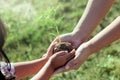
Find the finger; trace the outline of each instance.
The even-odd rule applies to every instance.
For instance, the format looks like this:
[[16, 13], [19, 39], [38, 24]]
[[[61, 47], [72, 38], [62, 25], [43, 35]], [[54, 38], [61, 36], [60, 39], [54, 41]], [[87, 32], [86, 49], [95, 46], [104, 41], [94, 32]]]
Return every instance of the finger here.
[[55, 38], [53, 42], [53, 43], [56, 42], [61, 42], [60, 36], [59, 36]]
[[69, 51], [60, 51], [56, 53], [55, 54], [55, 55], [60, 56], [64, 56], [69, 53], [67, 52]]
[[48, 49], [48, 53], [49, 52], [54, 49], [54, 48], [57, 43], [58, 42], [53, 42], [55, 43], [51, 43]]
[[66, 69], [65, 68], [64, 66], [60, 68], [55, 71], [54, 74], [57, 74], [62, 72]]
[[67, 69], [72, 69], [72, 67], [76, 65], [74, 58], [68, 62], [65, 67]]
[[46, 52], [42, 57], [46, 57], [47, 56]]
[[77, 70], [80, 66], [80, 64], [76, 64], [72, 67], [70, 68], [73, 70]]
[[71, 59], [75, 56], [75, 49], [74, 49], [69, 53], [65, 55], [67, 56], [65, 56], [67, 61]]
[[67, 71], [69, 70], [65, 69], [65, 66], [63, 66], [61, 67], [54, 72], [54, 76], [55, 75], [59, 73], [62, 73]]
[[52, 55], [54, 51], [54, 48], [57, 43], [56, 41], [55, 43], [51, 43], [47, 51], [47, 53]]
[[[75, 70], [79, 68], [83, 62], [82, 60], [78, 60], [78, 57], [77, 56], [75, 57], [67, 63], [65, 67], [66, 69]], [[79, 61], [79, 62], [78, 63], [78, 61]]]
[[54, 48], [55, 46], [59, 41], [59, 37], [58, 37], [55, 39], [54, 40], [50, 45], [47, 51], [47, 53], [53, 54], [52, 53], [54, 52]]

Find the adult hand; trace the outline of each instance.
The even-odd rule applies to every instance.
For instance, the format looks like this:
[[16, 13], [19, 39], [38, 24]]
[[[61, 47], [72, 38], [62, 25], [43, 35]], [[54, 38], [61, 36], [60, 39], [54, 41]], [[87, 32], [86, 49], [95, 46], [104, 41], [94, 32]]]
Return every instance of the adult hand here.
[[80, 38], [78, 39], [79, 36], [75, 36], [77, 35], [75, 34], [71, 32], [72, 33], [67, 33], [59, 36], [55, 38], [53, 42], [51, 43], [60, 42], [70, 42], [75, 49], [77, 49], [79, 45], [83, 42]]
[[69, 61], [66, 65], [56, 70], [54, 74], [55, 74], [68, 71], [71, 70], [75, 70], [79, 68], [83, 62], [87, 60], [88, 56], [90, 55], [90, 51], [89, 47], [87, 43], [83, 43], [83, 44], [80, 45], [82, 46], [78, 46], [80, 47], [76, 50], [75, 57]]
[[47, 56], [51, 57], [49, 56], [53, 55], [55, 44], [59, 43], [60, 42], [70, 42], [74, 49], [77, 49], [78, 48], [80, 44], [81, 44], [85, 41], [84, 37], [83, 39], [81, 35], [80, 37], [74, 32], [70, 32], [72, 33], [67, 33], [59, 36], [55, 38], [49, 47], [47, 52]]

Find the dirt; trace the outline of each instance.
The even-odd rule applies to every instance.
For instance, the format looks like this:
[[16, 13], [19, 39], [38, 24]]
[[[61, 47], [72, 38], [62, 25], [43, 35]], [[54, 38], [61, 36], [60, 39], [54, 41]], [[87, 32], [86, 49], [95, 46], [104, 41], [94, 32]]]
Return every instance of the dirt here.
[[73, 45], [72, 47], [71, 43], [67, 42], [61, 42], [57, 44], [56, 44], [54, 49], [54, 53], [61, 51], [66, 51], [67, 49], [68, 53], [72, 51], [73, 49]]

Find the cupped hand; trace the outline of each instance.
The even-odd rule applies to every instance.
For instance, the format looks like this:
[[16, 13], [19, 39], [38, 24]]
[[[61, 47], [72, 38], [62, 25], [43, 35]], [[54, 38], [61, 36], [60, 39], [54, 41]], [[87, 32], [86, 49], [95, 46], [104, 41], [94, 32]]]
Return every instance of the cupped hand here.
[[61, 35], [55, 38], [51, 44], [50, 45], [47, 51], [47, 54], [46, 55], [50, 57], [52, 55], [53, 55], [55, 44], [59, 43], [60, 42], [70, 42], [73, 47], [73, 48], [77, 49], [78, 47], [83, 41], [79, 39], [76, 39], [76, 36], [72, 33], [68, 33]]
[[54, 74], [55, 74], [68, 71], [70, 70], [74, 70], [78, 69], [81, 65], [82, 63], [83, 65], [84, 61], [86, 61], [90, 54], [90, 50], [87, 43], [83, 43], [83, 44], [80, 45], [82, 46], [78, 46], [80, 47], [76, 50], [75, 57], [69, 61], [66, 65], [61, 67], [62, 68], [57, 69]]
[[53, 43], [58, 42], [67, 42], [71, 43], [74, 48], [77, 49], [78, 47], [82, 42], [81, 40], [77, 39], [76, 38], [75, 34], [71, 33], [67, 33], [62, 35], [61, 35], [55, 38], [53, 42]]
[[75, 56], [75, 50], [74, 49], [69, 53], [66, 51], [60, 51], [56, 53], [50, 57], [50, 62], [53, 69], [56, 69], [64, 65], [71, 59]]

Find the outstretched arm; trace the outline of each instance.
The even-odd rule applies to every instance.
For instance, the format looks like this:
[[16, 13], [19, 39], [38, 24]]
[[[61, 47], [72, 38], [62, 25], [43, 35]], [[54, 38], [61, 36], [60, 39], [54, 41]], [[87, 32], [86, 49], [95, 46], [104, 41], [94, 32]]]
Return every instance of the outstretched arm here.
[[[120, 17], [117, 18], [109, 25], [102, 31], [99, 33], [97, 35], [87, 42], [82, 44], [78, 49], [76, 52], [76, 57], [65, 66], [69, 66], [69, 68], [74, 66], [74, 68], [79, 68], [80, 65], [86, 60], [87, 60], [88, 57], [92, 54], [98, 51], [102, 48], [119, 39], [120, 37]], [[73, 65], [76, 64], [76, 66]]]
[[45, 58], [41, 58], [41, 59], [34, 60], [32, 61], [20, 62], [14, 63], [15, 69], [15, 71], [16, 79], [19, 80], [26, 77], [30, 76], [37, 73], [44, 65], [47, 61], [49, 59]]
[[[15, 71], [16, 79], [19, 80], [26, 77], [36, 74], [45, 64], [48, 60], [49, 57], [47, 56], [45, 57], [44, 57], [40, 59], [32, 60], [33, 61], [20, 62], [14, 63], [15, 69]], [[56, 44], [57, 43], [52, 43], [54, 44], [51, 44], [47, 51], [47, 53], [52, 54], [53, 53], [53, 49]], [[53, 48], [50, 48], [51, 47]]]
[[[92, 32], [97, 26], [107, 13], [111, 7], [115, 0], [88, 0], [88, 3], [86, 8], [82, 16], [77, 25], [72, 32], [73, 33], [69, 33], [62, 35], [54, 40], [53, 43], [59, 41], [59, 37], [61, 40], [62, 41], [64, 41], [72, 43], [73, 46], [75, 46], [73, 47], [77, 49], [81, 44], [87, 40], [89, 36]], [[64, 70], [62, 71], [65, 71], [64, 67], [60, 69]], [[47, 54], [50, 55], [52, 54]], [[71, 68], [72, 70], [72, 67]]]
[[107, 13], [111, 7], [115, 0], [88, 0], [88, 3], [84, 12], [81, 18], [76, 26], [72, 32], [58, 36], [53, 42], [53, 43], [55, 42], [59, 42], [59, 40], [68, 42], [72, 43], [73, 47], [77, 49], [80, 45], [81, 44], [87, 40], [89, 36], [92, 32], [97, 26]]
[[73, 31], [73, 32], [75, 35], [75, 39], [79, 41], [82, 40], [84, 42], [89, 36], [97, 26], [107, 13], [111, 7], [115, 0], [88, 0], [88, 3], [86, 8], [82, 16], [77, 25]]
[[97, 52], [99, 50], [104, 47], [117, 40], [120, 38], [120, 16], [118, 17], [109, 25], [102, 31], [98, 34], [92, 39], [89, 41], [88, 42], [90, 49], [91, 49], [91, 53]]
[[67, 71], [73, 69], [78, 69], [83, 62], [86, 61], [89, 56], [94, 53], [98, 51], [104, 47], [117, 40], [120, 38], [120, 17], [117, 18], [109, 25], [102, 31], [99, 33], [97, 35], [87, 42], [84, 43], [80, 45], [76, 52], [75, 57], [76, 58], [74, 58], [70, 61], [68, 62], [66, 66], [61, 68], [62, 69], [57, 70], [56, 73]]
[[76, 50], [73, 50], [69, 53], [68, 53], [65, 51], [61, 51], [56, 53], [50, 57], [50, 58], [43, 68], [30, 80], [49, 80], [50, 78], [53, 74], [53, 73], [55, 70], [56, 69], [61, 66], [65, 65], [66, 62], [70, 60], [70, 59], [74, 57], [75, 51]]

